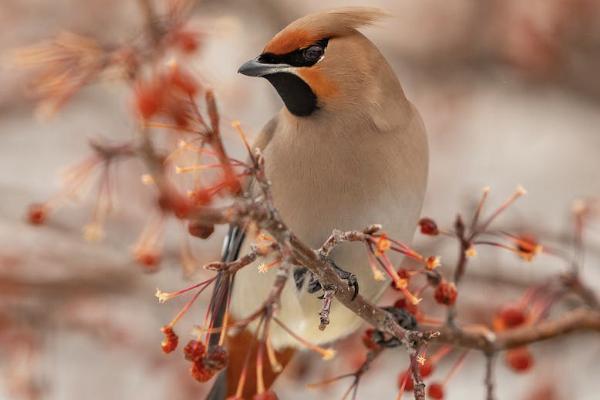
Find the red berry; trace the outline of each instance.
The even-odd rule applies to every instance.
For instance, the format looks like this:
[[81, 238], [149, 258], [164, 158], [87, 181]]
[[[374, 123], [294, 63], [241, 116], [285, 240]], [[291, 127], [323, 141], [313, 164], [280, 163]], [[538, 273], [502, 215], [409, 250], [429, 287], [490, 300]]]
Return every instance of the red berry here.
[[431, 375], [435, 369], [435, 367], [431, 361], [427, 361], [422, 365], [420, 367], [420, 372], [422, 377], [425, 378]]
[[521, 347], [513, 349], [507, 351], [505, 356], [506, 362], [512, 370], [519, 373], [523, 373], [529, 370], [533, 366], [534, 362], [533, 357], [529, 351], [526, 347]]
[[178, 337], [177, 335], [170, 326], [164, 326], [161, 330], [165, 336], [162, 342], [161, 341], [161, 346], [162, 350], [166, 353], [170, 353], [175, 350], [178, 344]]
[[435, 221], [430, 218], [422, 218], [419, 222], [420, 230], [422, 234], [426, 235], [435, 236], [439, 234], [439, 230]]
[[403, 387], [404, 385], [404, 390], [407, 391], [412, 391], [414, 388], [414, 382], [412, 377], [410, 371], [405, 371], [399, 374], [397, 383], [399, 389]]
[[253, 400], [278, 400], [278, 398], [276, 394], [272, 390], [268, 390], [264, 392], [259, 394], [255, 394], [253, 397]]
[[186, 360], [190, 361], [195, 362], [201, 359], [205, 353], [206, 348], [202, 342], [197, 340], [190, 340], [184, 348], [184, 355]]
[[458, 293], [455, 285], [452, 283], [444, 280], [439, 284], [435, 290], [434, 295], [435, 300], [440, 304], [443, 304], [449, 306], [453, 305], [456, 301]]
[[427, 393], [430, 398], [438, 400], [442, 400], [444, 397], [444, 389], [442, 384], [438, 383], [432, 383], [427, 386], [429, 387], [428, 388]]
[[27, 214], [27, 218], [29, 223], [33, 225], [42, 225], [46, 221], [48, 209], [44, 204], [34, 203], [29, 206]]
[[200, 382], [206, 382], [211, 379], [215, 375], [215, 371], [209, 368], [204, 364], [202, 360], [193, 363], [190, 372], [193, 378]]

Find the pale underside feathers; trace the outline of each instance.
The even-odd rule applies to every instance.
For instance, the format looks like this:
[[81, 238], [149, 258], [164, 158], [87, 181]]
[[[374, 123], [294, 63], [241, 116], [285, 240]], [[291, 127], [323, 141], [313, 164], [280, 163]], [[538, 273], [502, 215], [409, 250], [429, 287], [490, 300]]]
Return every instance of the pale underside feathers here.
[[266, 46], [264, 50], [265, 53], [284, 54], [310, 45], [321, 39], [326, 38], [340, 37], [351, 34], [361, 27], [373, 24], [378, 20], [388, 15], [386, 12], [377, 8], [369, 7], [344, 7], [307, 15], [293, 22], [277, 34]]

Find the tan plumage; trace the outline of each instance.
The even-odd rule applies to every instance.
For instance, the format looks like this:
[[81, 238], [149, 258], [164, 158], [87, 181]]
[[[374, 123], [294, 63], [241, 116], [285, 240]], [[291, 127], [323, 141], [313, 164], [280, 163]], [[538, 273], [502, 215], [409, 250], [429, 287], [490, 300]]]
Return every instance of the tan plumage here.
[[[271, 181], [275, 205], [290, 228], [309, 245], [318, 249], [334, 229], [348, 230], [361, 229], [370, 224], [379, 223], [389, 235], [407, 243], [411, 241], [421, 209], [427, 178], [427, 144], [423, 125], [418, 113], [407, 99], [393, 71], [376, 47], [355, 28], [372, 22], [385, 13], [372, 8], [346, 8], [309, 15], [293, 23], [275, 36], [265, 49], [265, 53], [281, 54], [308, 47], [325, 38], [329, 39], [323, 56], [313, 65], [294, 66], [277, 64], [262, 65], [260, 58], [241, 72], [269, 78], [287, 104], [267, 125], [255, 143], [263, 150], [266, 163], [266, 174]], [[334, 302], [330, 324], [325, 331], [318, 330], [321, 301], [313, 294], [297, 290], [291, 278], [283, 292], [279, 318], [300, 336], [315, 343], [331, 342], [355, 331], [362, 321], [340, 304]], [[231, 312], [234, 319], [242, 318], [257, 310], [272, 286], [276, 271], [259, 273], [255, 264], [237, 272], [231, 299]], [[331, 255], [338, 266], [357, 275], [362, 295], [374, 301], [379, 298], [390, 282], [374, 281], [363, 246], [344, 243]], [[290, 106], [296, 99], [285, 92], [297, 76], [306, 83], [316, 98], [316, 104], [297, 110]], [[299, 347], [298, 342], [276, 326], [272, 326], [271, 338], [275, 348]], [[263, 70], [273, 73], [293, 74], [285, 84], [270, 79]], [[296, 85], [293, 93], [310, 100], [310, 93]], [[248, 249], [256, 232], [249, 232], [242, 253]], [[297, 115], [308, 110], [309, 115]]]

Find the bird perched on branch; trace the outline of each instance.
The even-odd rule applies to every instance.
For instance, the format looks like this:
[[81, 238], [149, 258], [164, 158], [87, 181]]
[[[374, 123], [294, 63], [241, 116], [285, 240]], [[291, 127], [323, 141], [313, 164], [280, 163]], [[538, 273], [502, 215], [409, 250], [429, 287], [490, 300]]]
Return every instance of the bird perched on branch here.
[[[282, 218], [300, 239], [314, 248], [319, 248], [334, 230], [359, 230], [373, 223], [381, 223], [389, 236], [407, 243], [411, 241], [421, 209], [427, 180], [428, 152], [424, 126], [416, 109], [407, 99], [395, 74], [375, 45], [357, 30], [373, 23], [386, 14], [379, 10], [365, 7], [352, 7], [315, 13], [296, 20], [274, 36], [259, 56], [241, 65], [239, 73], [253, 77], [262, 77], [271, 83], [283, 101], [285, 107], [267, 123], [254, 145], [264, 154], [266, 174], [272, 185], [273, 201]], [[319, 313], [323, 303], [306, 285], [307, 272], [298, 266], [284, 288], [277, 317], [298, 336], [314, 343], [328, 343], [348, 335], [359, 327], [361, 320], [352, 311], [334, 302], [328, 328], [319, 330]], [[214, 326], [219, 327], [228, 308], [232, 320], [243, 319], [259, 309], [273, 286], [277, 267], [265, 273], [257, 272], [257, 264], [239, 270], [234, 278], [221, 275], [213, 296], [212, 309]], [[374, 280], [364, 247], [346, 242], [335, 249], [330, 256], [344, 278], [357, 278], [361, 295], [376, 302], [390, 283]], [[217, 380], [208, 399], [223, 399], [235, 393], [244, 360], [255, 342], [249, 330], [228, 338], [230, 360], [226, 371]], [[248, 250], [258, 232], [245, 232], [243, 227], [233, 226], [225, 243], [223, 257], [225, 261], [233, 260]], [[280, 363], [285, 364], [301, 344], [277, 325], [271, 323], [270, 340]], [[255, 389], [255, 372], [248, 372], [243, 397], [251, 398]], [[270, 386], [278, 373], [265, 364], [265, 386]]]

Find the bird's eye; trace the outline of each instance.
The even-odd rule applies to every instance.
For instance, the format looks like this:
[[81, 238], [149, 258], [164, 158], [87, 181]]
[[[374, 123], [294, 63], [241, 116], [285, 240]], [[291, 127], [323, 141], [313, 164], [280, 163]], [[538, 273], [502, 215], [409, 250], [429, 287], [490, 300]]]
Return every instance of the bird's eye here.
[[312, 62], [316, 62], [317, 61], [322, 57], [324, 53], [324, 49], [322, 46], [318, 45], [312, 45], [304, 50], [303, 53], [304, 58], [308, 61]]

